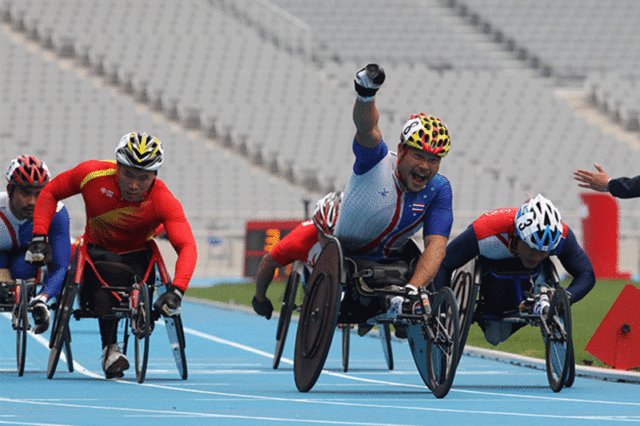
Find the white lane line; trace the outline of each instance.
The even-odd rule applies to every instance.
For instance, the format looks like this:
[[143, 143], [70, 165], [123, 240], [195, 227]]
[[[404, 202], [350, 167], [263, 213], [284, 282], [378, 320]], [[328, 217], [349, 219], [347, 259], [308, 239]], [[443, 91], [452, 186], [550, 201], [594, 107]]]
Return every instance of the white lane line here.
[[[538, 396], [514, 394], [496, 392], [465, 390], [452, 388], [450, 392], [456, 392], [481, 395], [510, 397], [541, 400], [574, 402], [606, 404], [628, 406], [640, 406], [640, 403], [610, 401], [588, 400], [572, 398], [563, 398], [556, 395], [548, 397], [546, 396]], [[234, 342], [214, 336], [192, 329], [184, 328], [185, 333], [191, 334], [202, 338], [233, 347], [244, 350], [272, 359], [273, 355], [267, 352]], [[426, 385], [417, 385], [393, 382], [376, 379], [367, 379], [333, 371], [323, 370], [322, 373], [336, 377], [357, 381], [380, 384], [390, 386], [409, 387], [413, 388], [426, 389]], [[281, 361], [289, 364], [293, 364], [292, 360], [282, 357]]]
[[[185, 411], [148, 409], [140, 408], [130, 408], [113, 406], [84, 405], [64, 403], [46, 402], [30, 400], [5, 398], [0, 397], [0, 401], [35, 405], [58, 406], [68, 408], [75, 408], [114, 411], [118, 411], [135, 414], [125, 414], [124, 417], [141, 417], [182, 418], [186, 417], [197, 418], [221, 418], [251, 420], [304, 423], [346, 425], [369, 426], [418, 426], [416, 425], [403, 425], [383, 423], [320, 420], [293, 418], [282, 418], [259, 416], [252, 416], [206, 413]], [[40, 425], [39, 423], [9, 423], [11, 424]], [[41, 424], [44, 426], [54, 426], [50, 424]], [[145, 413], [143, 416], [139, 413]]]
[[[475, 414], [514, 417], [525, 417], [549, 419], [569, 419], [582, 420], [632, 422], [640, 423], [640, 416], [615, 416], [561, 415], [500, 411], [478, 410], [470, 410], [443, 408], [371, 404], [321, 400], [316, 400], [305, 398], [286, 398], [267, 396], [229, 393], [192, 389], [185, 389], [181, 387], [147, 383], [140, 384], [136, 382], [121, 380], [111, 380], [118, 383], [199, 394], [248, 399], [319, 404], [350, 407], [362, 407], [382, 409], [404, 410], [463, 414]], [[492, 396], [499, 396], [559, 401], [606, 404], [628, 406], [640, 406], [640, 403], [630, 403], [609, 401], [586, 400], [571, 398], [564, 398], [537, 396], [518, 395], [502, 393], [460, 390], [455, 390], [459, 392]], [[204, 333], [185, 327], [184, 332], [190, 334], [266, 357], [273, 358], [272, 354], [255, 348]], [[363, 382], [383, 384], [391, 386], [410, 387], [425, 389], [425, 386], [398, 383], [379, 380], [365, 379], [334, 372], [323, 370], [323, 373], [342, 378]], [[129, 410], [117, 407], [84, 406], [71, 404], [12, 399], [0, 397], [0, 401], [10, 401], [15, 403], [38, 404], [49, 404], [79, 408]], [[184, 412], [180, 415], [200, 417], [233, 418], [245, 418], [225, 415]], [[74, 365], [79, 373], [98, 379], [106, 380], [103, 376], [93, 373], [74, 361]], [[337, 423], [298, 419], [272, 419], [275, 420], [335, 424], [360, 424], [351, 422], [347, 423]], [[48, 347], [48, 341], [41, 336], [30, 334], [40, 343]], [[293, 360], [283, 358], [282, 361], [293, 365]], [[269, 419], [262, 417], [245, 417], [249, 419]], [[164, 414], [175, 415], [176, 411], [171, 411]], [[359, 423], [366, 426], [375, 424], [365, 423]], [[148, 411], [158, 413], [157, 409]]]

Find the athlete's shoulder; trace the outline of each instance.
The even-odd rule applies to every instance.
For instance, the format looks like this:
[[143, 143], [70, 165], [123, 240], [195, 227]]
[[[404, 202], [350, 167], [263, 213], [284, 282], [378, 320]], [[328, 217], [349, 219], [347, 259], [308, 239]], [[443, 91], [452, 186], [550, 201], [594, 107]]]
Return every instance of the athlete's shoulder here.
[[515, 230], [515, 218], [518, 208], [500, 208], [485, 213], [473, 222], [473, 227], [478, 240], [485, 238], [489, 236], [504, 233], [512, 234]]

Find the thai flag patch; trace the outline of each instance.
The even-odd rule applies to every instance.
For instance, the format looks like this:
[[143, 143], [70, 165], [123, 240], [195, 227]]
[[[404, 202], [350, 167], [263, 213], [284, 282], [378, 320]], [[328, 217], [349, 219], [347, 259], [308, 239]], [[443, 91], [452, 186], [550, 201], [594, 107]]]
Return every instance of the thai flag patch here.
[[412, 204], [412, 211], [415, 212], [420, 212], [424, 211], [425, 207], [425, 205], [426, 204], [417, 202]]

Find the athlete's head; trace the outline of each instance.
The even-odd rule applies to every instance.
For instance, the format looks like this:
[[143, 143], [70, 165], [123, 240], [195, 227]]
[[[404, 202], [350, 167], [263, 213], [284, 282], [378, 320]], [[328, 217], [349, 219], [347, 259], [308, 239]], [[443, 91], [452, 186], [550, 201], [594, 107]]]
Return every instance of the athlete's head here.
[[162, 143], [154, 136], [132, 132], [123, 136], [120, 141], [115, 151], [117, 162], [141, 170], [157, 172], [163, 163], [164, 159], [164, 153]]
[[[515, 227], [516, 233], [520, 241], [518, 243], [518, 252], [525, 266], [529, 266], [534, 263], [536, 265], [554, 249], [558, 246], [563, 233], [563, 225], [560, 213], [550, 200], [539, 194], [536, 197], [532, 198], [522, 205], [516, 215], [515, 222]], [[526, 259], [530, 265], [525, 264]]]
[[448, 152], [450, 145], [449, 133], [445, 125], [438, 118], [420, 113], [410, 117], [403, 127], [398, 148], [398, 162], [396, 172], [398, 178], [405, 185], [407, 190], [414, 192], [420, 192], [438, 172], [441, 160]]
[[317, 202], [314, 212], [313, 219], [314, 224], [317, 230], [325, 235], [329, 236], [333, 234], [337, 220], [340, 204], [342, 199], [343, 193], [341, 192], [331, 192]]
[[117, 180], [122, 195], [125, 200], [133, 202], [141, 201], [146, 193], [152, 186], [156, 175], [164, 160], [164, 154], [162, 144], [156, 137], [142, 133], [143, 134], [133, 132], [122, 137], [115, 151], [118, 167]]
[[12, 160], [6, 172], [7, 186], [7, 190], [10, 200], [10, 207], [13, 214], [20, 220], [27, 219], [32, 221], [36, 200], [41, 190], [50, 179], [50, 174], [48, 168], [45, 163], [33, 156], [27, 155], [22, 155]]

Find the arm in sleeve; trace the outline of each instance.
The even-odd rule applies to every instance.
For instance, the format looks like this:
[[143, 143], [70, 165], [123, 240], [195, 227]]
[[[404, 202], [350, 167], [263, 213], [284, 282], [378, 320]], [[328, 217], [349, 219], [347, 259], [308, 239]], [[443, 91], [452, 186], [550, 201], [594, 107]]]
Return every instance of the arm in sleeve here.
[[608, 187], [611, 194], [612, 195], [619, 198], [627, 198], [640, 197], [640, 176], [635, 176], [637, 177], [631, 178], [623, 177], [609, 180]]
[[34, 217], [33, 234], [48, 234], [50, 225], [57, 210], [58, 202], [73, 195], [79, 194], [81, 189], [80, 185], [85, 174], [82, 167], [84, 163], [73, 169], [64, 172], [55, 177], [43, 188], [38, 197], [34, 212]]
[[164, 199], [163, 203], [164, 210], [167, 214], [163, 220], [167, 236], [178, 256], [176, 263], [173, 284], [182, 290], [186, 290], [195, 269], [197, 258], [197, 249], [195, 240], [190, 226], [186, 218], [181, 204], [172, 196]]
[[53, 259], [47, 275], [45, 279], [44, 293], [50, 298], [56, 296], [61, 289], [66, 275], [70, 260], [71, 249], [70, 232], [70, 219], [67, 209], [63, 206], [55, 215], [51, 223], [49, 230], [49, 240], [52, 250]]
[[567, 290], [571, 294], [573, 304], [586, 296], [590, 290], [594, 287], [596, 279], [590, 260], [584, 251], [579, 245], [572, 230], [568, 229], [567, 237], [561, 252], [558, 256], [558, 259], [566, 270], [573, 278]]
[[446, 286], [450, 286], [451, 282], [451, 277], [454, 271], [466, 264], [474, 258], [479, 255], [479, 249], [474, 228], [471, 224], [469, 227], [450, 242], [447, 246], [445, 258], [441, 264], [438, 272], [434, 281], [436, 291]]

